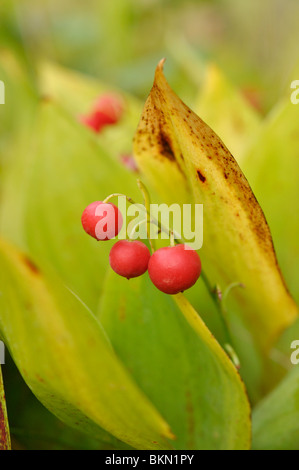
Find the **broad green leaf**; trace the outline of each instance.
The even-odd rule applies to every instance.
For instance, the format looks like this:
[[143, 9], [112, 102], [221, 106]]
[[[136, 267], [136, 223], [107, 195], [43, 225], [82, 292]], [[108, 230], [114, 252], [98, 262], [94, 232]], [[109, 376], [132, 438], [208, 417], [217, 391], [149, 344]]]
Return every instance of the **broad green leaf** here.
[[250, 410], [244, 386], [234, 366], [193, 308], [183, 296], [176, 296], [177, 306], [172, 298], [158, 291], [152, 284], [147, 275], [128, 281], [118, 276], [111, 271], [108, 276], [99, 312], [99, 317], [116, 351], [132, 374], [137, 383], [167, 420], [177, 438], [173, 444], [176, 449], [248, 449], [250, 445]]
[[9, 160], [14, 159], [14, 152], [10, 152], [11, 146], [14, 146], [17, 133], [22, 132], [28, 132], [28, 128], [32, 120], [32, 117], [38, 103], [37, 94], [33, 78], [27, 75], [14, 55], [10, 51], [1, 49], [0, 64], [0, 80], [4, 82], [5, 90], [5, 105], [0, 105], [0, 133], [1, 137], [0, 142], [0, 163], [1, 167]]
[[254, 192], [264, 211], [270, 226], [279, 262], [289, 288], [295, 298], [299, 303], [299, 277], [298, 273], [299, 253], [299, 220], [295, 205], [299, 197], [299, 123], [298, 116], [299, 106], [292, 104], [289, 97], [280, 103], [270, 114], [263, 126], [259, 134], [243, 162], [244, 170], [250, 181]]
[[272, 348], [270, 352], [266, 370], [265, 373], [268, 385], [268, 391], [272, 390], [284, 377], [288, 373], [289, 373], [294, 366], [291, 361], [291, 355], [293, 352], [292, 345], [294, 340], [298, 340], [299, 336], [299, 319], [298, 319], [280, 335], [279, 339]]
[[[288, 96], [282, 102], [277, 105], [267, 118], [254, 143], [244, 159], [243, 165], [252, 185], [254, 191], [262, 207], [269, 222], [273, 236], [277, 257], [291, 293], [298, 303], [299, 299], [299, 280], [298, 273], [299, 251], [298, 245], [299, 229], [299, 224], [296, 210], [294, 210], [294, 201], [298, 200], [299, 193], [298, 139], [299, 126], [298, 121], [298, 109], [296, 105], [292, 104]], [[290, 345], [293, 340], [298, 338], [298, 320], [285, 331], [270, 353], [270, 360], [267, 366], [266, 373], [267, 380], [271, 381], [273, 386], [284, 375], [291, 365], [289, 358], [290, 354]]]
[[0, 450], [10, 450], [11, 446], [10, 441], [10, 437], [8, 420], [6, 406], [4, 387], [3, 383], [1, 367], [0, 365]]
[[166, 439], [172, 436], [168, 425], [146, 397], [137, 387], [114, 352], [100, 323], [77, 297], [51, 277], [45, 278], [37, 267], [24, 255], [2, 240], [0, 246], [0, 282], [2, 294], [0, 298], [0, 331], [13, 359], [26, 382], [40, 401], [61, 420], [102, 439], [102, 428], [133, 447], [144, 449], [171, 448]]
[[51, 102], [42, 102], [30, 135], [23, 139], [18, 149], [18, 154], [6, 170], [4, 176], [2, 200], [0, 215], [0, 229], [5, 238], [9, 239], [28, 252], [41, 264], [49, 266], [58, 272], [67, 284], [72, 289], [93, 309], [97, 305], [103, 278], [108, 262], [108, 254], [113, 242], [98, 243], [83, 231], [80, 220], [84, 208], [91, 202], [103, 199], [111, 193], [120, 192], [135, 197], [138, 193], [135, 176], [124, 167], [116, 163], [108, 152], [103, 149], [88, 131], [80, 126], [74, 119]]
[[68, 426], [52, 414], [40, 403], [26, 384], [12, 360], [7, 350], [6, 352], [5, 367], [3, 370], [6, 395], [7, 409], [9, 417], [10, 429], [12, 441], [12, 447], [15, 451], [17, 446], [27, 450], [86, 450], [131, 449], [128, 445], [118, 440], [107, 432], [102, 430], [100, 440], [98, 431], [95, 436], [82, 432], [78, 429]]
[[[223, 290], [233, 283], [241, 283], [245, 288], [234, 288], [230, 293], [229, 309], [232, 332], [236, 346], [241, 357], [243, 375], [251, 374], [253, 353], [266, 357], [281, 331], [293, 322], [298, 314], [297, 307], [288, 292], [278, 267], [269, 228], [262, 211], [246, 179], [235, 160], [218, 136], [176, 96], [169, 86], [163, 74], [163, 60], [156, 69], [155, 82], [148, 99], [135, 138], [134, 153], [141, 169], [164, 202], [171, 203], [194, 202], [204, 204], [204, 242], [201, 254], [204, 269], [212, 285], [217, 283]], [[261, 363], [255, 381], [262, 380], [263, 375]], [[261, 393], [256, 383], [255, 394]]]
[[294, 366], [293, 370], [289, 373], [279, 385], [263, 401], [258, 404], [253, 413], [253, 448], [263, 450], [299, 450], [299, 370], [298, 366]]
[[210, 63], [206, 68], [204, 80], [196, 103], [195, 110], [201, 117], [219, 136], [226, 144], [240, 165], [242, 166], [243, 155], [254, 138], [258, 130], [261, 123], [261, 118], [256, 110], [249, 103], [243, 95], [237, 90], [233, 86], [223, 75], [216, 65]]

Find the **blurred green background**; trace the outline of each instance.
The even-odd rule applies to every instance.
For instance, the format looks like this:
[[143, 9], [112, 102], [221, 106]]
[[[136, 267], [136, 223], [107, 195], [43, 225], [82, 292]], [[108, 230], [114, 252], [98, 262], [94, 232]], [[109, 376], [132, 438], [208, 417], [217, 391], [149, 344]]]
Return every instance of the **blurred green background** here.
[[296, 0], [241, 0], [180, 1], [176, 0], [102, 0], [70, 1], [46, 0], [42, 2], [35, 0], [14, 1], [2, 0], [0, 7], [0, 39], [2, 48], [11, 47], [24, 61], [33, 73], [36, 59], [51, 59], [59, 63], [92, 75], [144, 98], [151, 86], [153, 69], [161, 57], [168, 57], [168, 74], [170, 81], [183, 98], [190, 100], [197, 84], [201, 79], [197, 66], [193, 64], [194, 57], [200, 62], [213, 59], [237, 87], [257, 96], [263, 111], [267, 111], [289, 85], [291, 76], [298, 63], [298, 50], [299, 32], [298, 25], [299, 5]]

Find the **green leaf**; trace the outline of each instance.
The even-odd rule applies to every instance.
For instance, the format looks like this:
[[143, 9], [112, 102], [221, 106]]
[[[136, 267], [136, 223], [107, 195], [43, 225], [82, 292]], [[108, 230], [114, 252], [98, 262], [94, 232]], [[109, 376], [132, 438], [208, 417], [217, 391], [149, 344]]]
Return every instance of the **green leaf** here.
[[242, 166], [243, 156], [256, 135], [261, 124], [261, 118], [258, 113], [249, 103], [245, 98], [224, 76], [215, 64], [209, 64], [206, 68], [204, 81], [200, 90], [195, 109], [201, 117], [219, 136], [226, 144], [238, 162]]
[[137, 387], [115, 354], [101, 325], [86, 307], [68, 290], [50, 276], [47, 280], [36, 265], [24, 255], [3, 241], [0, 241], [0, 284], [2, 294], [0, 298], [0, 332], [13, 358], [25, 381], [37, 397], [47, 408], [65, 422], [102, 439], [102, 428], [133, 447], [144, 449], [167, 449], [171, 447], [165, 438], [173, 438], [168, 425], [146, 397]]
[[98, 426], [95, 436], [82, 432], [78, 429], [68, 426], [52, 414], [40, 403], [26, 384], [20, 374], [7, 351], [6, 350], [4, 376], [8, 416], [9, 414], [10, 429], [12, 440], [12, 447], [14, 450], [18, 448], [29, 450], [82, 450], [133, 449], [102, 429], [100, 441]]
[[26, 251], [42, 265], [48, 266], [58, 272], [69, 287], [74, 290], [93, 310], [97, 305], [108, 260], [108, 254], [113, 241], [100, 244], [84, 233], [80, 221], [83, 210], [91, 202], [103, 199], [113, 192], [121, 192], [135, 197], [138, 193], [135, 175], [116, 163], [108, 152], [104, 150], [89, 132], [77, 123], [75, 119], [51, 102], [42, 102], [30, 135], [23, 139], [23, 147], [19, 146], [18, 154], [7, 168], [4, 175], [2, 202], [0, 213], [0, 230], [4, 237], [10, 240]]
[[34, 86], [34, 81], [32, 76], [27, 75], [16, 58], [15, 54], [13, 54], [8, 50], [1, 49], [0, 66], [0, 79], [4, 82], [5, 88], [5, 105], [0, 105], [0, 123], [1, 129], [0, 152], [0, 160], [1, 170], [3, 165], [7, 164], [7, 162], [13, 160], [15, 152], [10, 148], [15, 146], [16, 136], [19, 132], [27, 133], [35, 110], [38, 102], [37, 92]]
[[299, 450], [299, 369], [296, 365], [293, 369], [277, 387], [263, 401], [258, 404], [253, 413], [253, 448], [259, 450]]
[[[258, 135], [243, 161], [243, 166], [270, 225], [277, 257], [291, 293], [299, 303], [299, 279], [298, 274], [299, 252], [298, 246], [299, 228], [297, 213], [294, 209], [294, 203], [298, 198], [299, 173], [298, 156], [298, 107], [291, 103], [289, 96], [277, 105], [267, 118]], [[265, 380], [268, 384], [267, 388], [270, 389], [277, 384], [291, 366], [289, 358], [291, 342], [299, 336], [298, 319], [281, 336], [271, 351], [270, 359], [265, 370]]]
[[299, 193], [299, 154], [298, 147], [299, 139], [298, 106], [292, 104], [289, 96], [277, 105], [267, 118], [259, 134], [243, 162], [244, 170], [248, 176], [254, 191], [264, 211], [270, 226], [279, 262], [288, 285], [297, 302], [299, 302], [299, 278], [298, 274], [299, 252], [298, 240], [299, 236], [299, 221], [295, 206]]
[[178, 449], [248, 449], [250, 445], [250, 410], [244, 386], [233, 364], [214, 338], [198, 315], [182, 295], [175, 296], [178, 306], [174, 302], [172, 298], [158, 291], [152, 284], [147, 275], [128, 281], [118, 276], [111, 271], [108, 276], [99, 312], [99, 317], [117, 353], [121, 358], [139, 386], [151, 400], [169, 423], [176, 437], [173, 445]]
[[[238, 353], [241, 357], [243, 376], [248, 378], [251, 393], [255, 392], [256, 398], [262, 392], [261, 385], [263, 378], [263, 364], [260, 358], [265, 359], [280, 333], [295, 320], [298, 314], [298, 309], [288, 292], [277, 264], [270, 231], [261, 208], [256, 200], [246, 179], [233, 157], [217, 135], [176, 96], [169, 86], [163, 74], [163, 60], [156, 69], [155, 82], [147, 101], [135, 138], [134, 152], [140, 167], [163, 201], [169, 203], [202, 203], [204, 207], [204, 242], [201, 254], [204, 270], [211, 284], [218, 284], [223, 291], [233, 283], [241, 283], [245, 288], [237, 288], [231, 291], [228, 305], [229, 319]], [[253, 368], [252, 359], [258, 366]], [[252, 379], [252, 370], [257, 376]]]
[[0, 368], [0, 450], [10, 450], [11, 448], [9, 428], [7, 413], [4, 388], [2, 376], [1, 365]]

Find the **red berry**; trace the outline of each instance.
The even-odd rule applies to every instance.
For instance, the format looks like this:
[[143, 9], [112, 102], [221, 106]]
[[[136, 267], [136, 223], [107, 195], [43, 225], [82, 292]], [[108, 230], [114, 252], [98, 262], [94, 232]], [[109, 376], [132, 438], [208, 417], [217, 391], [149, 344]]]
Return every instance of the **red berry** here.
[[106, 115], [109, 120], [109, 124], [116, 123], [120, 120], [123, 112], [123, 103], [122, 99], [118, 96], [114, 94], [104, 94], [98, 98], [95, 103], [93, 108], [95, 112], [101, 112]]
[[85, 116], [81, 116], [80, 121], [85, 125], [93, 130], [97, 133], [99, 133], [104, 126], [115, 123], [115, 121], [104, 113], [100, 111], [95, 111]]
[[197, 252], [189, 248], [186, 249], [186, 245], [180, 244], [173, 247], [166, 247], [158, 249], [151, 257], [148, 268], [150, 278], [153, 283], [158, 289], [167, 294], [176, 294], [185, 290], [193, 286], [199, 277], [201, 272], [201, 262]]
[[110, 203], [104, 203], [100, 201], [96, 201], [87, 206], [83, 212], [81, 219], [82, 225], [85, 232], [93, 237], [98, 240], [109, 240], [117, 235], [121, 229], [123, 221], [122, 215], [118, 208], [114, 204]]
[[120, 240], [113, 246], [110, 252], [109, 259], [111, 268], [118, 274], [128, 279], [132, 278], [137, 277], [143, 274], [147, 271], [148, 265], [150, 258], [150, 252], [146, 245], [138, 240], [134, 241], [124, 240]]
[[97, 99], [94, 104], [93, 109], [88, 115], [82, 116], [80, 117], [80, 121], [85, 125], [93, 130], [98, 133], [102, 130], [103, 127], [108, 125], [115, 124], [119, 121], [123, 112], [123, 104], [120, 98], [115, 95], [109, 94], [104, 94]]

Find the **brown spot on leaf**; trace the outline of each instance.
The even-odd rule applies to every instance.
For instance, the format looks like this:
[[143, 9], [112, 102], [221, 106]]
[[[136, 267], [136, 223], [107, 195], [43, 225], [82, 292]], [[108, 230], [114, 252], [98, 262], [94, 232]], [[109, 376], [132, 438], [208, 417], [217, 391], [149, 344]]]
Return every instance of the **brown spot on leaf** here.
[[26, 256], [23, 256], [23, 260], [25, 264], [30, 271], [34, 274], [38, 275], [40, 272], [39, 268], [37, 267], [35, 263]]
[[204, 183], [206, 181], [206, 177], [202, 174], [200, 170], [197, 170], [197, 174], [199, 179], [200, 179], [200, 181]]
[[43, 383], [45, 383], [45, 380], [38, 374], [36, 374], [36, 378], [38, 382]]
[[164, 156], [170, 160], [175, 160], [175, 156], [169, 139], [163, 132], [160, 132], [160, 137], [159, 141], [160, 145], [160, 153]]

